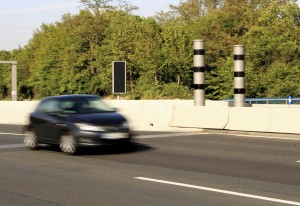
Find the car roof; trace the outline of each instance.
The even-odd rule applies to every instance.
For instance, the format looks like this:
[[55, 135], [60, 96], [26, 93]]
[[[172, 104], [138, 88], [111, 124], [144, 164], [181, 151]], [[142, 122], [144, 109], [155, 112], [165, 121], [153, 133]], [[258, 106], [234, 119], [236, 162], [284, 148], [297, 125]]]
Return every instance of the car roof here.
[[86, 94], [69, 94], [65, 95], [51, 96], [43, 98], [42, 101], [49, 100], [60, 100], [75, 99], [79, 99], [94, 98], [99, 98], [99, 96]]

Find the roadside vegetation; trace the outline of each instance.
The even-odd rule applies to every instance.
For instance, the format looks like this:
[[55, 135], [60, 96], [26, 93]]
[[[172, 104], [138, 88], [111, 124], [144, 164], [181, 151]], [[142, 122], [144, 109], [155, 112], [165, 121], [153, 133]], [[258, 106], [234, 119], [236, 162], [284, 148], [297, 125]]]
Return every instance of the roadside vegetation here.
[[[13, 60], [18, 62], [18, 95], [20, 100], [29, 99], [37, 99], [51, 95], [80, 93], [95, 94], [108, 98], [112, 98], [112, 61], [127, 61], [127, 94], [122, 98], [133, 99], [193, 99], [193, 51], [192, 40], [197, 39], [204, 39], [206, 43], [206, 98], [213, 100], [219, 100], [233, 97], [233, 45], [240, 44], [246, 45], [246, 97], [286, 97], [291, 95], [300, 98], [300, 9], [295, 0], [184, 0], [178, 5], [170, 5], [169, 12], [161, 12], [152, 17], [144, 17], [133, 15], [133, 11], [138, 8], [123, 1], [119, 1], [119, 6], [112, 6], [110, 0], [81, 0], [82, 10], [76, 15], [66, 14], [62, 16], [61, 21], [50, 24], [42, 24], [34, 33], [26, 46], [10, 51], [0, 51], [0, 60]], [[0, 65], [0, 99], [9, 99], [11, 91], [10, 65]]]

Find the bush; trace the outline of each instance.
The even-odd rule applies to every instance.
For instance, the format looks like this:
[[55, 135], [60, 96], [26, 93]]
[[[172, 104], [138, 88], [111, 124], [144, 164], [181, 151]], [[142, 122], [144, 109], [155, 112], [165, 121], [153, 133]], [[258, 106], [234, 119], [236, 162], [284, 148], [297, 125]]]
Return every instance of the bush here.
[[160, 85], [155, 85], [154, 81], [150, 81], [152, 80], [147, 76], [145, 77], [140, 77], [137, 83], [137, 87], [136, 90], [135, 99], [192, 99], [193, 97], [193, 91], [189, 88], [185, 86], [179, 85], [176, 83], [168, 83]]

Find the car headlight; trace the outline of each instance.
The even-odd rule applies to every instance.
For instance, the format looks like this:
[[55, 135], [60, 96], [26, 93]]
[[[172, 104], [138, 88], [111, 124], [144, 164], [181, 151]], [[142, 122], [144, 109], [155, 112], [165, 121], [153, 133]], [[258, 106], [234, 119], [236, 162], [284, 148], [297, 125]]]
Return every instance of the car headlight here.
[[77, 127], [81, 130], [88, 131], [96, 131], [100, 132], [101, 131], [105, 131], [105, 129], [103, 127], [97, 126], [92, 125], [84, 123], [75, 123], [76, 127]]
[[121, 124], [121, 128], [128, 129], [130, 128], [130, 126], [128, 122], [124, 122]]

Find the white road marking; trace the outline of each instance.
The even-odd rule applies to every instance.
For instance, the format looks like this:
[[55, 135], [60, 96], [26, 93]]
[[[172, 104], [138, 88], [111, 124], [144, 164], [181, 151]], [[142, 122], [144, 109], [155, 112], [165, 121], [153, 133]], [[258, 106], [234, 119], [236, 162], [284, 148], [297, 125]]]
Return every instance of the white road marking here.
[[[159, 134], [141, 135], [137, 135], [136, 138], [141, 139], [155, 138], [166, 137], [171, 137], [184, 136], [188, 136], [205, 135], [210, 134], [212, 133], [196, 132], [180, 132], [182, 133], [177, 133]], [[300, 141], [300, 138], [296, 138], [280, 137], [263, 136], [253, 135], [243, 135], [235, 134], [234, 136], [244, 137], [253, 138], [259, 138], [272, 139], [289, 140]], [[0, 132], [0, 136], [1, 134], [5, 135], [9, 135], [24, 136], [24, 134], [16, 133], [6, 133]], [[227, 134], [229, 135], [231, 135], [232, 134]], [[222, 134], [225, 135], [227, 135], [226, 134]]]
[[200, 186], [193, 185], [175, 182], [168, 181], [156, 179], [149, 178], [143, 177], [133, 177], [136, 179], [146, 181], [154, 182], [159, 183], [172, 185], [190, 188], [207, 191], [225, 194], [243, 197], [249, 198], [256, 199], [273, 202], [286, 204], [291, 205], [295, 205], [300, 206], [300, 202], [296, 202], [292, 201], [284, 200], [273, 198], [266, 197], [254, 195], [243, 193], [236, 192], [218, 189]]
[[300, 160], [299, 160], [297, 161], [296, 162], [296, 163], [300, 163]]
[[203, 134], [207, 134], [205, 133], [169, 133], [167, 134], [159, 134], [143, 135], [137, 135], [136, 138], [141, 139], [153, 138], [168, 137], [186, 136], [194, 136]]
[[12, 135], [23, 136], [25, 134], [12, 133], [4, 133], [0, 132], [0, 136], [1, 134], [8, 135]]
[[26, 146], [23, 144], [8, 144], [6, 145], [0, 145], [0, 149], [5, 149], [18, 148], [22, 148]]
[[246, 135], [237, 135], [239, 134], [235, 135], [236, 136], [242, 137], [257, 138], [273, 139], [287, 140], [291, 140], [300, 141], [300, 138], [295, 138], [281, 137], [276, 137], [264, 136], [260, 136]]

